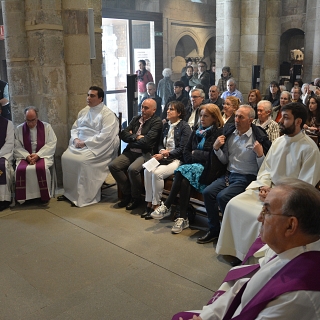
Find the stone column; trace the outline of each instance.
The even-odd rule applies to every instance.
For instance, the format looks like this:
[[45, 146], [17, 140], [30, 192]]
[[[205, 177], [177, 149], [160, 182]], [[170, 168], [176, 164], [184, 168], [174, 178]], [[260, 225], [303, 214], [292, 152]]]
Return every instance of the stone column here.
[[304, 54], [303, 69], [303, 78], [304, 82], [309, 82], [313, 80], [312, 75], [313, 70], [312, 69], [314, 51], [315, 37], [316, 15], [317, 2], [320, 2], [317, 0], [307, 0], [306, 9], [305, 32]]
[[6, 54], [7, 70], [11, 103], [11, 107], [13, 115], [13, 121], [17, 124], [22, 123], [24, 120], [23, 111], [25, 107], [31, 104], [31, 98], [32, 94], [31, 90], [29, 72], [29, 54], [26, 30], [25, 29], [25, 14], [24, 1], [16, 0], [8, 0], [2, 1], [3, 19], [5, 31], [5, 42]]
[[[320, 22], [319, 18], [316, 18], [314, 24], [315, 22], [314, 40], [313, 57], [312, 74], [311, 78], [312, 82], [316, 77], [319, 77], [320, 73], [320, 58], [319, 54], [320, 50]], [[316, 11], [316, 16], [314, 17], [319, 17], [320, 11], [320, 0], [316, 0], [316, 8], [315, 13]], [[309, 81], [308, 78], [307, 81]]]
[[265, 41], [265, 45], [264, 52], [265, 50], [264, 61], [264, 68], [261, 73], [263, 73], [264, 82], [262, 82], [262, 88], [266, 88], [269, 82], [274, 80], [278, 82], [280, 63], [279, 58], [280, 48], [281, 26], [282, 5], [281, 0], [268, 0], [266, 10], [266, 26]]

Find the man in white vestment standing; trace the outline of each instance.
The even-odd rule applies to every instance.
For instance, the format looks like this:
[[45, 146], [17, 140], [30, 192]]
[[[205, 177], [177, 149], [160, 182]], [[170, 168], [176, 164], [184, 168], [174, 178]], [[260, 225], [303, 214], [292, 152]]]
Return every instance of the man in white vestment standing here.
[[17, 127], [15, 132], [14, 157], [17, 161], [16, 166], [16, 199], [19, 203], [23, 203], [27, 200], [37, 198], [41, 198], [42, 203], [46, 204], [49, 202], [51, 195], [50, 196], [51, 177], [49, 169], [54, 163], [54, 156], [57, 140], [56, 136], [50, 124], [38, 120], [38, 109], [32, 106], [25, 109], [25, 122]]
[[269, 246], [265, 256], [255, 265], [244, 265], [231, 269], [226, 276], [222, 284], [208, 303], [202, 310], [181, 312], [173, 316], [172, 320], [205, 320], [220, 319], [224, 320], [233, 319], [241, 320], [256, 319], [286, 319], [299, 320], [320, 319], [320, 279], [317, 275], [320, 262], [320, 216], [318, 211], [320, 206], [320, 193], [312, 185], [297, 179], [284, 179], [268, 193], [259, 211], [258, 216], [261, 240]]
[[102, 88], [95, 86], [89, 88], [87, 96], [87, 106], [79, 112], [78, 117], [71, 129], [71, 136], [68, 149], [62, 154], [62, 163], [64, 194], [56, 199], [60, 201], [67, 199], [77, 206], [82, 207], [96, 203], [101, 200], [101, 187], [109, 172], [108, 168], [108, 164], [116, 157], [119, 146], [119, 122], [117, 116], [103, 103], [104, 97], [104, 92]]
[[318, 147], [311, 138], [307, 136], [302, 128], [307, 118], [307, 112], [304, 105], [295, 102], [283, 106], [281, 110], [282, 117], [279, 123], [280, 131], [283, 135], [274, 141], [257, 175], [257, 180], [252, 182], [244, 192], [230, 200], [225, 210], [218, 242], [216, 248], [218, 254], [230, 255], [236, 257], [242, 261], [251, 245], [255, 240], [259, 233], [259, 224], [256, 219], [259, 214], [264, 199], [273, 186], [281, 179], [287, 177], [300, 179], [314, 186], [320, 181], [320, 156]]
[[14, 128], [13, 123], [5, 118], [1, 114], [1, 105], [0, 108], [0, 211], [2, 211], [9, 207], [11, 200], [11, 189], [13, 174], [12, 162], [13, 158], [14, 138]]

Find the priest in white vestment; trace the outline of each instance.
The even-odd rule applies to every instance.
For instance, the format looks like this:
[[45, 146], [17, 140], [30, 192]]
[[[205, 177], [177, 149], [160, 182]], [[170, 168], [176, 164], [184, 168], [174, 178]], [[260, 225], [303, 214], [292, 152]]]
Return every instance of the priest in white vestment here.
[[51, 194], [51, 176], [49, 168], [54, 164], [54, 155], [56, 148], [57, 138], [50, 124], [38, 120], [38, 109], [34, 107], [29, 107], [25, 109], [25, 122], [17, 127], [15, 131], [14, 156], [16, 160], [16, 200], [21, 204], [30, 199], [41, 198], [42, 202], [46, 204], [50, 200]]
[[259, 233], [259, 224], [256, 219], [262, 207], [265, 196], [276, 183], [281, 179], [287, 177], [296, 178], [309, 183], [314, 186], [320, 181], [320, 156], [318, 146], [307, 136], [302, 128], [306, 120], [307, 115], [305, 106], [299, 103], [291, 103], [281, 108], [282, 117], [279, 123], [280, 131], [285, 134], [274, 141], [257, 175], [257, 180], [252, 182], [244, 192], [230, 200], [224, 212], [220, 234], [216, 248], [217, 254], [230, 255], [236, 257], [242, 261], [251, 245], [255, 240]]
[[320, 203], [320, 193], [309, 184], [297, 179], [286, 179], [272, 189], [265, 199], [263, 208], [258, 216], [261, 239], [270, 247], [256, 265], [243, 265], [230, 270], [219, 288], [209, 302], [202, 310], [196, 310], [181, 312], [173, 316], [172, 320], [215, 320], [236, 319], [240, 320], [257, 319], [288, 319], [299, 320], [320, 319], [320, 278], [316, 276], [320, 260], [320, 217], [318, 210]]
[[68, 149], [62, 155], [63, 184], [64, 188], [64, 195], [58, 197], [58, 201], [67, 199], [77, 206], [82, 207], [96, 203], [101, 200], [101, 187], [109, 172], [108, 165], [117, 155], [120, 141], [118, 136], [119, 132], [119, 121], [115, 114], [103, 103], [104, 92], [100, 87], [92, 86], [89, 90], [87, 97], [87, 106], [79, 112], [78, 118], [73, 125], [71, 131], [71, 136]]
[[13, 173], [12, 163], [13, 159], [14, 137], [14, 127], [12, 122], [1, 116], [1, 106], [0, 109], [0, 212], [10, 206], [11, 200]]

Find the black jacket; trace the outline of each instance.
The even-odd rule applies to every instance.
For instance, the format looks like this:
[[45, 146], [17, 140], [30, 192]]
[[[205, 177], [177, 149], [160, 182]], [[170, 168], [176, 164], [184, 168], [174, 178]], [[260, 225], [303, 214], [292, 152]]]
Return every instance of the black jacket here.
[[[256, 140], [262, 145], [263, 149], [264, 155], [266, 155], [268, 151], [271, 146], [271, 141], [270, 141], [266, 132], [262, 127], [251, 124], [252, 131], [254, 135]], [[236, 128], [234, 123], [232, 124], [226, 125], [224, 126], [223, 135], [225, 135], [227, 139], [232, 133], [233, 133]]]
[[223, 105], [224, 101], [221, 97], [217, 97], [219, 98], [215, 101], [217, 102], [213, 102], [209, 99], [204, 100], [203, 104], [207, 104], [212, 103], [218, 106], [222, 114], [223, 112], [222, 113], [223, 109]]
[[[174, 137], [175, 149], [171, 151], [170, 150], [170, 155], [168, 158], [169, 162], [175, 159], [177, 159], [182, 160], [183, 156], [183, 152], [191, 134], [191, 130], [189, 125], [188, 124], [188, 123], [183, 120], [181, 120], [174, 129]], [[163, 127], [162, 134], [159, 145], [158, 150], [165, 149], [163, 142], [164, 139], [168, 134], [170, 126], [169, 123], [165, 123]]]
[[123, 129], [120, 134], [120, 137], [124, 142], [129, 143], [125, 149], [127, 152], [131, 148], [136, 148], [141, 149], [143, 153], [149, 153], [154, 154], [156, 148], [158, 144], [162, 128], [162, 122], [160, 118], [155, 114], [145, 122], [142, 128], [141, 133], [144, 137], [136, 141], [137, 134], [136, 133], [140, 126], [140, 121], [139, 123], [140, 116], [136, 116], [132, 119], [127, 128]]
[[[186, 108], [185, 107], [186, 114], [184, 119], [187, 123], [191, 115], [193, 108], [190, 101], [189, 102]], [[200, 106], [199, 106], [196, 111], [194, 124], [193, 125], [191, 129], [196, 129], [198, 127], [198, 123], [200, 110]]]

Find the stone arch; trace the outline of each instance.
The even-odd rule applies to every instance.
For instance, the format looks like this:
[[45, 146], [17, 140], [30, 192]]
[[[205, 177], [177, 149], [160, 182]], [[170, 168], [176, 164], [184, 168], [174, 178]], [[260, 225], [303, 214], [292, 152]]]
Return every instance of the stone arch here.
[[216, 47], [216, 37], [214, 36], [210, 36], [206, 41], [204, 48], [203, 53], [204, 58], [202, 58], [206, 61], [208, 68], [209, 70], [211, 66], [211, 63], [215, 63]]
[[282, 34], [280, 38], [280, 63], [285, 62], [292, 62], [290, 55], [290, 51], [296, 49], [304, 50], [305, 34], [303, 30], [296, 28], [291, 28], [282, 33]]
[[199, 56], [199, 49], [198, 51], [199, 46], [195, 40], [191, 35], [187, 34], [180, 37], [179, 41], [177, 41], [175, 48], [174, 56], [190, 57]]

